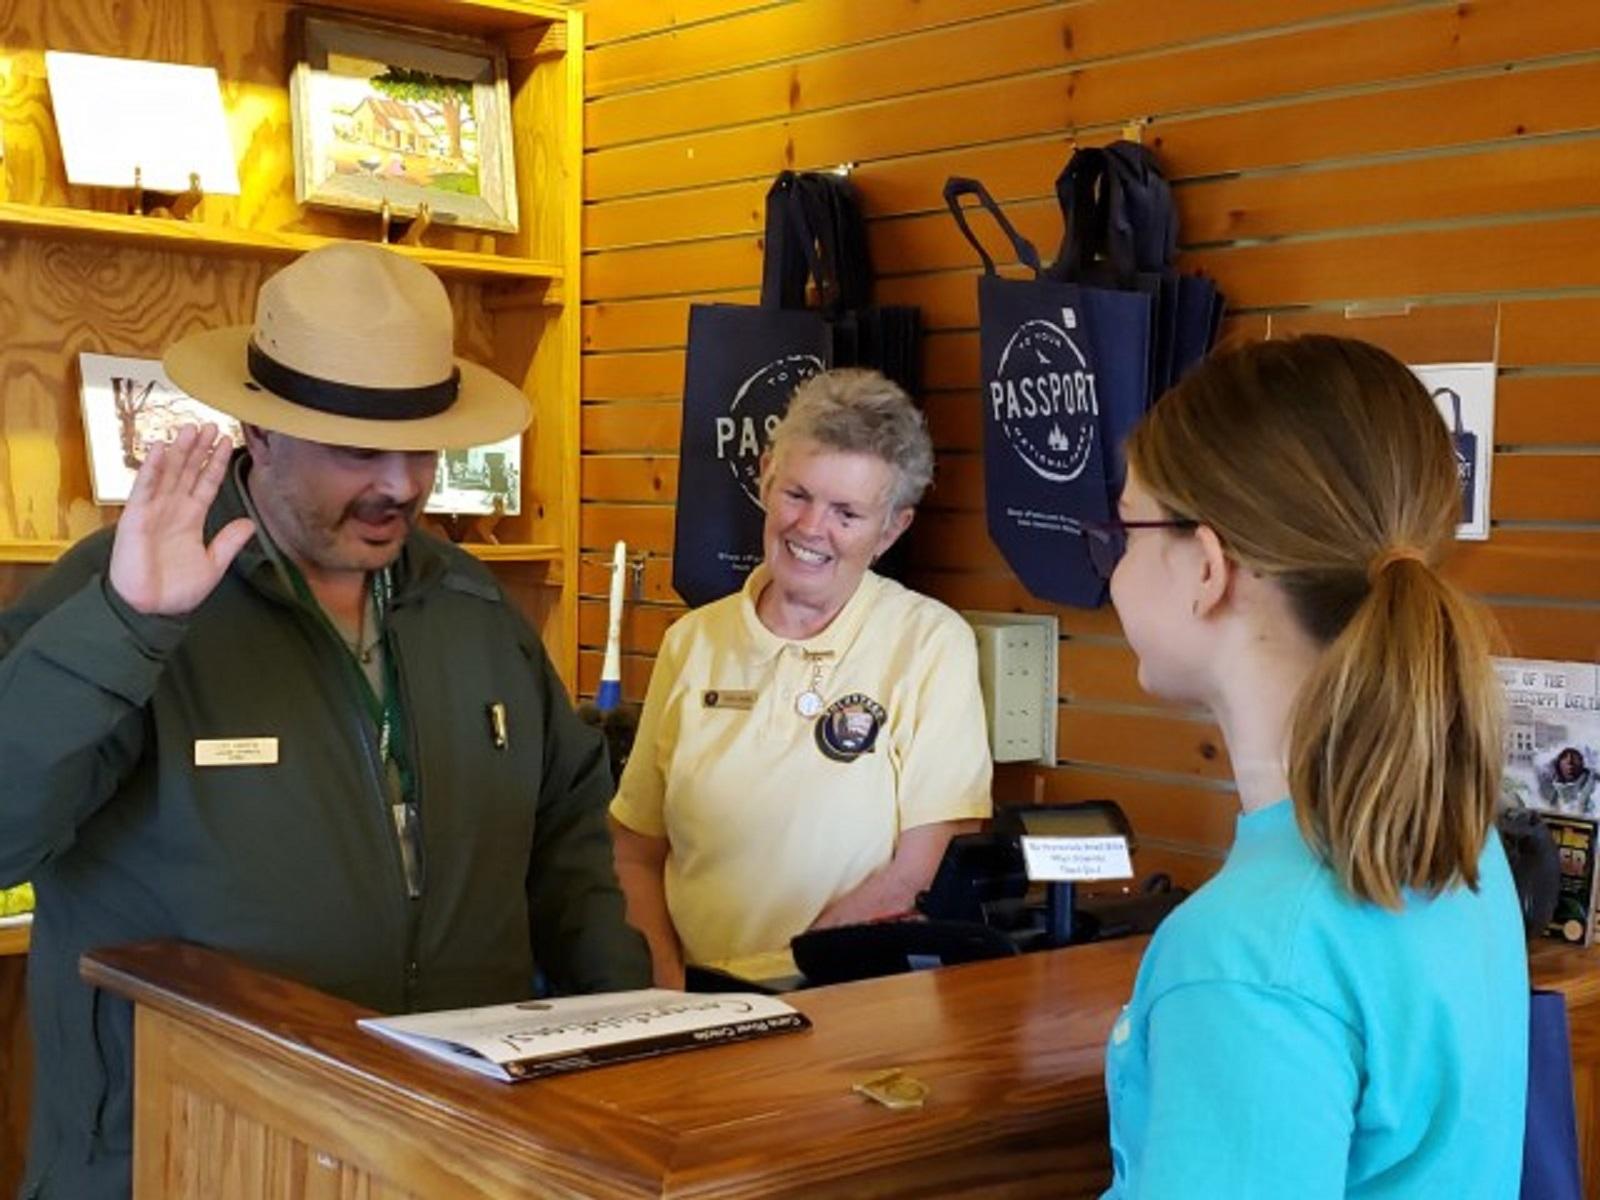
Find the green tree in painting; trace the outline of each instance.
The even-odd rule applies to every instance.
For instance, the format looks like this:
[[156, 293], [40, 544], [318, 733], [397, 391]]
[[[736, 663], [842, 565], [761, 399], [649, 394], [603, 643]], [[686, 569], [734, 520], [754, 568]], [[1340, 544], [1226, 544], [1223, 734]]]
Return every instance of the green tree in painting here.
[[472, 99], [471, 84], [467, 80], [452, 79], [421, 71], [390, 66], [384, 74], [372, 77], [369, 81], [373, 87], [396, 100], [409, 101], [430, 101], [439, 104], [445, 120], [450, 142], [452, 159], [463, 160], [462, 139], [463, 110], [470, 112]]

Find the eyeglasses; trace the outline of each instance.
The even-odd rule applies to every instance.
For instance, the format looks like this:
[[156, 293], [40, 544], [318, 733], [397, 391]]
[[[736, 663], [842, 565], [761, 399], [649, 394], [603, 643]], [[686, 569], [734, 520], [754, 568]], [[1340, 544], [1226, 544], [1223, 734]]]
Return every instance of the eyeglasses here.
[[1086, 539], [1091, 564], [1102, 579], [1109, 580], [1120, 559], [1126, 551], [1128, 531], [1137, 529], [1164, 528], [1191, 530], [1198, 528], [1200, 523], [1194, 519], [1134, 520], [1126, 521], [1114, 518], [1105, 521], [1089, 520], [1078, 520], [1074, 522], [1079, 533]]

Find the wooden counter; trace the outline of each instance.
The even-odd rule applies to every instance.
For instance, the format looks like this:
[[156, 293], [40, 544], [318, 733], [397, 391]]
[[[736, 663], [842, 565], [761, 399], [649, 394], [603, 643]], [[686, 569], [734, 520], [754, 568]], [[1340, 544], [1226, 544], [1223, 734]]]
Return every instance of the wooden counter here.
[[[433, 1198], [551, 1196], [622, 1197], [1097, 1196], [1109, 1177], [1102, 1078], [1104, 1041], [1131, 985], [1144, 942], [1131, 940], [799, 993], [792, 999], [816, 1023], [812, 1031], [510, 1086], [486, 1080], [359, 1031], [353, 1022], [366, 1011], [194, 946], [158, 942], [104, 951], [84, 959], [87, 979], [137, 1001], [136, 1199], [215, 1200], [303, 1194]], [[922, 1111], [892, 1112], [851, 1093], [851, 1084], [884, 1067], [904, 1067], [932, 1087]]]
[[[473, 1197], [1096, 1196], [1109, 1176], [1102, 1083], [1103, 1041], [1130, 988], [1144, 941], [1132, 940], [800, 993], [791, 998], [816, 1024], [809, 1032], [512, 1086], [456, 1071], [354, 1028], [365, 1010], [245, 967], [227, 956], [178, 943], [151, 943], [105, 951], [85, 959], [85, 976], [138, 1002], [136, 1198], [228, 1200], [285, 1195], [361, 1195], [376, 1200]], [[1600, 952], [1538, 942], [1532, 949], [1533, 979], [1568, 996], [1587, 1194], [1600, 1196]], [[892, 1113], [851, 1094], [850, 1083], [889, 1065], [903, 1067], [932, 1086], [931, 1100], [921, 1112]]]
[[0, 926], [0, 1197], [8, 1198], [15, 1195], [21, 1181], [21, 1165], [26, 1151], [27, 1117], [32, 1085], [32, 1047], [27, 1018], [25, 996], [26, 959], [31, 927], [26, 923]]

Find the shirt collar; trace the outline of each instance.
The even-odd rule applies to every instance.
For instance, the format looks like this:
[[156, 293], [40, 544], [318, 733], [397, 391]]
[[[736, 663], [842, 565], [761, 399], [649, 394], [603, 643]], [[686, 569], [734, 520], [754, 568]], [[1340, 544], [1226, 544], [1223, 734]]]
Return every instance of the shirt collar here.
[[771, 582], [771, 569], [763, 562], [749, 574], [739, 596], [739, 613], [746, 639], [758, 659], [770, 658], [790, 647], [812, 654], [841, 654], [852, 642], [884, 581], [870, 570], [864, 573], [854, 592], [828, 626], [812, 637], [804, 640], [785, 638], [768, 629], [760, 620], [756, 603], [765, 587]]

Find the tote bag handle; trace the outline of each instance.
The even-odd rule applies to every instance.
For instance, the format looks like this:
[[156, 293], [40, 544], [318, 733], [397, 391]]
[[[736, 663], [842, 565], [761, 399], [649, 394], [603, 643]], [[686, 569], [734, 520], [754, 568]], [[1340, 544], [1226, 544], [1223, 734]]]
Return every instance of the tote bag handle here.
[[1035, 246], [1017, 231], [980, 181], [965, 177], [949, 177], [944, 186], [943, 193], [946, 204], [964, 236], [977, 252], [984, 264], [986, 275], [997, 275], [996, 265], [990, 254], [974, 234], [967, 220], [966, 209], [960, 202], [962, 196], [972, 196], [991, 215], [1010, 242], [1018, 259], [1032, 270], [1036, 278], [1043, 276], [1041, 262]]

